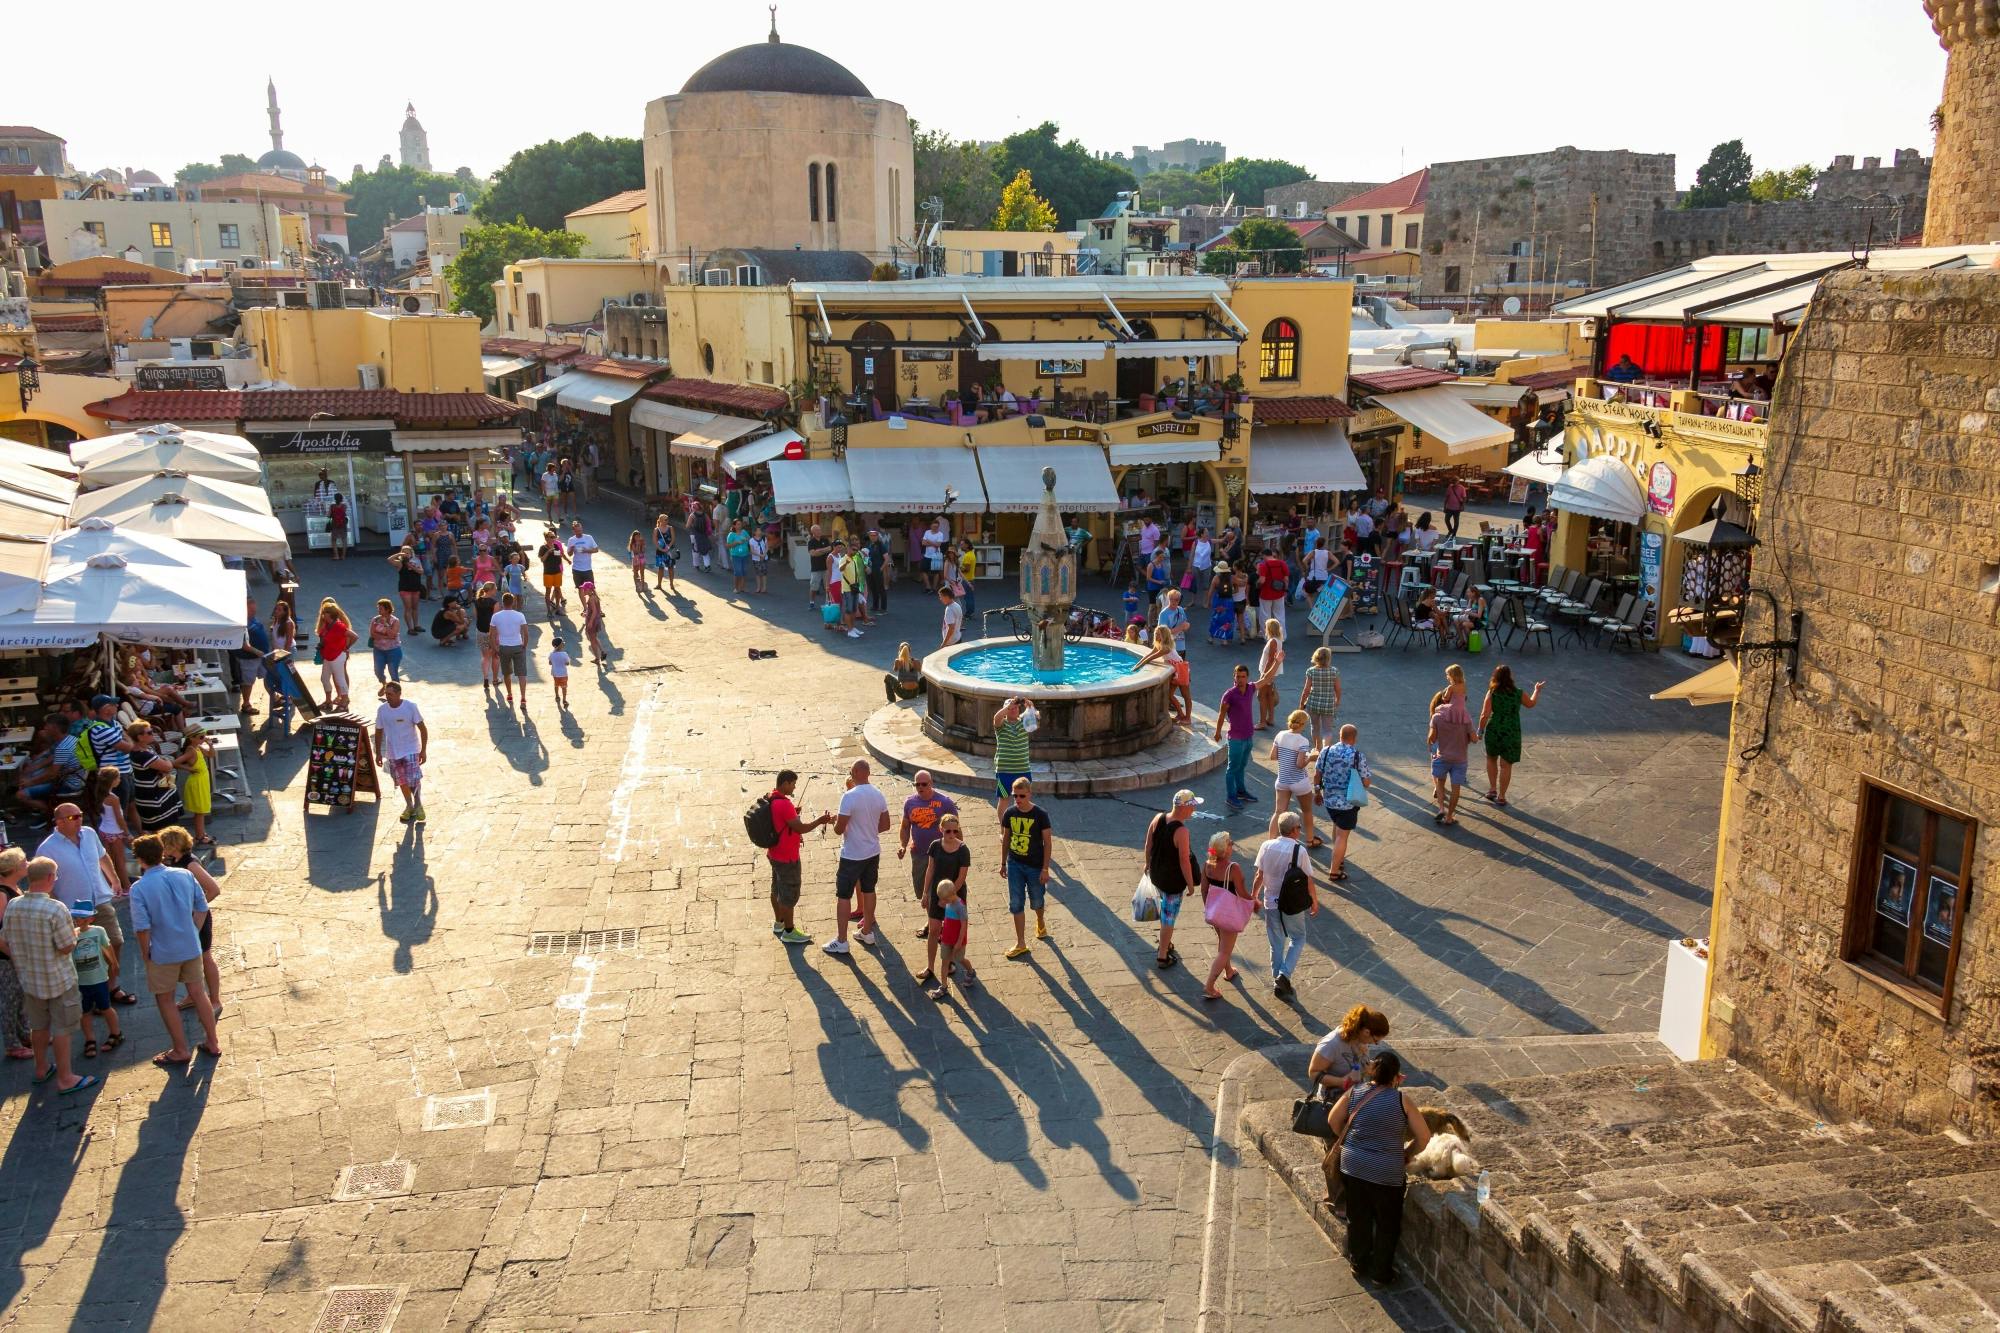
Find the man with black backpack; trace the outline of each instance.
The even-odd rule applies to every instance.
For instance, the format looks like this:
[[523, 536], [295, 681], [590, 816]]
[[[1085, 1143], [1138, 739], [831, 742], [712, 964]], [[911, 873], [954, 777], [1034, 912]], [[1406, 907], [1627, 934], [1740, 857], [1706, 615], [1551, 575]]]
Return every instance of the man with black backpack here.
[[771, 869], [770, 897], [774, 913], [772, 934], [788, 945], [810, 944], [811, 938], [797, 929], [794, 914], [802, 889], [800, 848], [803, 834], [833, 822], [834, 815], [825, 811], [816, 821], [802, 822], [792, 796], [799, 776], [794, 770], [779, 771], [773, 791], [753, 804], [745, 814], [746, 832], [753, 844], [766, 850]]
[[1302, 819], [1297, 811], [1285, 811], [1277, 820], [1277, 834], [1264, 842], [1257, 855], [1251, 892], [1262, 897], [1277, 997], [1288, 998], [1295, 994], [1291, 977], [1300, 961], [1305, 943], [1305, 917], [1318, 914], [1319, 907], [1311, 879], [1311, 863], [1298, 839]]

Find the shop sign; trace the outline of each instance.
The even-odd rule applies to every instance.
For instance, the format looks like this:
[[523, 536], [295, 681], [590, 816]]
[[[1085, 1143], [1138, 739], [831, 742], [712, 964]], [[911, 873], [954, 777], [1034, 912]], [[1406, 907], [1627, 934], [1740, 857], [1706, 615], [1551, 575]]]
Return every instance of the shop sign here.
[[1401, 418], [1383, 407], [1363, 409], [1348, 421], [1346, 429], [1350, 438], [1361, 433], [1390, 429], [1401, 430], [1404, 424]]
[[1084, 374], [1084, 363], [1079, 359], [1056, 358], [1037, 359], [1037, 376], [1041, 378], [1079, 377]]
[[1644, 529], [1640, 535], [1641, 594], [1644, 606], [1640, 627], [1641, 637], [1648, 641], [1657, 641], [1663, 575], [1665, 535], [1659, 532]]
[[1677, 485], [1677, 479], [1671, 467], [1663, 461], [1657, 461], [1652, 464], [1647, 477], [1648, 501], [1651, 512], [1660, 515], [1670, 515], [1674, 508]]
[[312, 456], [353, 452], [386, 454], [391, 452], [393, 430], [387, 429], [320, 428], [283, 431], [248, 431], [248, 437], [261, 454], [287, 456]]
[[227, 386], [225, 369], [219, 366], [195, 365], [146, 365], [137, 368], [135, 377], [136, 387], [141, 390], [225, 390]]
[[1195, 436], [1200, 434], [1204, 428], [1202, 423], [1194, 421], [1166, 420], [1146, 423], [1136, 426], [1135, 436], [1140, 439], [1163, 435], [1180, 436]]
[[1044, 441], [1081, 441], [1093, 443], [1102, 443], [1103, 433], [1099, 430], [1091, 427], [1077, 426], [1044, 429], [1043, 435]]

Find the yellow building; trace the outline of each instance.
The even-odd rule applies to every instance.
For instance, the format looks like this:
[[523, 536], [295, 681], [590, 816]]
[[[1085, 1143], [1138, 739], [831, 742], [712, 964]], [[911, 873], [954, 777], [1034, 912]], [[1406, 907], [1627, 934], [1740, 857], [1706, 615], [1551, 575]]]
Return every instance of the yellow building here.
[[644, 252], [650, 230], [647, 191], [639, 189], [622, 192], [567, 214], [564, 221], [564, 229], [585, 237], [584, 258], [640, 258]]
[[599, 318], [607, 302], [627, 303], [637, 294], [642, 302], [648, 299], [656, 278], [652, 264], [639, 260], [534, 258], [506, 266], [502, 279], [494, 284], [496, 313], [491, 334], [540, 342], [580, 341], [580, 327]]
[[1359, 242], [1366, 256], [1387, 252], [1419, 253], [1421, 249], [1430, 171], [1427, 167], [1349, 198], [1324, 210], [1329, 223]]
[[120, 389], [121, 382], [100, 376], [51, 373], [40, 368], [42, 357], [36, 336], [31, 329], [0, 329], [0, 438], [57, 447], [77, 438], [94, 438], [107, 433], [104, 424], [88, 414], [84, 406]]
[[301, 388], [348, 388], [391, 389], [417, 393], [484, 392], [478, 322], [470, 315], [438, 314], [413, 315], [382, 309], [307, 309], [259, 307], [242, 312], [242, 335], [253, 349], [262, 378]]
[[941, 230], [935, 243], [943, 253], [942, 276], [1061, 276], [1075, 271], [1079, 237], [1077, 233], [974, 230]]

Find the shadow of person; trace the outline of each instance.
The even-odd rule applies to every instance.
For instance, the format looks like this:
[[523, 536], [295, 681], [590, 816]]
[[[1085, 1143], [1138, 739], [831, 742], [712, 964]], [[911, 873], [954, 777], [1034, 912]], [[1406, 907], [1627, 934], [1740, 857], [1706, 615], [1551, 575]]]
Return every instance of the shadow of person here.
[[1081, 1148], [1090, 1156], [1102, 1178], [1121, 1199], [1136, 1200], [1140, 1192], [1134, 1179], [1113, 1160], [1111, 1145], [1101, 1126], [1103, 1105], [1085, 1075], [1038, 1023], [1027, 1022], [1013, 1032], [987, 1038], [982, 1044], [994, 1069], [1001, 1071], [1036, 1107], [1039, 1131], [1056, 1148]]
[[625, 708], [625, 697], [613, 681], [600, 671], [597, 678], [598, 687], [607, 700], [609, 713], [613, 716], [623, 715]]
[[566, 737], [573, 748], [582, 749], [585, 743], [585, 732], [571, 709], [564, 708], [559, 710], [559, 724], [562, 734]]
[[378, 908], [383, 934], [396, 942], [392, 963], [395, 973], [406, 974], [413, 970], [415, 948], [428, 942], [434, 933], [438, 912], [435, 882], [426, 865], [422, 828], [412, 824], [405, 829], [386, 876], [377, 876]]
[[851, 1112], [896, 1130], [912, 1150], [925, 1151], [932, 1140], [926, 1126], [901, 1113], [898, 1094], [904, 1085], [923, 1076], [919, 1069], [897, 1067], [867, 1033], [831, 985], [810, 964], [801, 949], [787, 949], [787, 961], [813, 1005], [825, 1038], [815, 1050], [822, 1084], [837, 1103]]
[[341, 892], [365, 888], [375, 877], [370, 868], [371, 852], [385, 802], [395, 802], [400, 811], [400, 798], [385, 768], [376, 770], [380, 790], [373, 801], [356, 800], [354, 805], [342, 808], [309, 807], [303, 826], [308, 860], [308, 882], [321, 890]]
[[488, 707], [486, 714], [489, 737], [495, 748], [514, 769], [526, 775], [532, 786], [542, 785], [542, 772], [547, 768], [549, 760], [548, 752], [530, 718], [524, 713], [516, 713], [511, 706]]

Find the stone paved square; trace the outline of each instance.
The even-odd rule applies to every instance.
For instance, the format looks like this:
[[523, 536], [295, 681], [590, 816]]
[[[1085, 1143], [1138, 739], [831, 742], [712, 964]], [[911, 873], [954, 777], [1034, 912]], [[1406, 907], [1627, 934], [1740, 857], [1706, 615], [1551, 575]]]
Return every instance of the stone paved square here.
[[[976, 994], [940, 1007], [921, 994], [920, 914], [885, 866], [881, 947], [840, 959], [771, 939], [762, 855], [742, 836], [740, 814], [781, 766], [798, 769], [807, 817], [835, 803], [897, 640], [935, 644], [936, 602], [899, 582], [885, 620], [859, 641], [825, 635], [791, 579], [750, 603], [728, 596], [726, 577], [685, 574], [678, 595], [643, 593], [604, 571], [612, 667], [576, 670], [568, 712], [554, 708], [542, 665], [552, 629], [535, 617], [535, 686], [525, 714], [482, 697], [476, 651], [412, 644], [407, 687], [432, 727], [426, 826], [400, 826], [395, 795], [346, 815], [300, 810], [302, 743], [261, 724], [244, 733], [257, 804], [219, 821], [225, 1056], [169, 1075], [147, 1063], [164, 1039], [149, 1006], [124, 1011], [132, 1041], [87, 1066], [107, 1083], [83, 1100], [31, 1088], [25, 1063], [0, 1069], [0, 1300], [8, 1326], [311, 1328], [336, 1286], [397, 1289], [396, 1328], [1194, 1328], [1429, 1326], [1420, 1297], [1360, 1292], [1282, 1185], [1214, 1140], [1226, 1071], [1255, 1051], [1263, 1097], [1303, 1075], [1304, 1047], [1362, 999], [1390, 1013], [1397, 1037], [1512, 1041], [1559, 1033], [1652, 1034], [1668, 937], [1705, 933], [1726, 712], [1646, 699], [1694, 668], [1678, 658], [1578, 650], [1469, 658], [1398, 648], [1337, 659], [1379, 781], [1351, 851], [1352, 880], [1323, 897], [1293, 1003], [1273, 997], [1261, 930], [1245, 932], [1239, 985], [1215, 1007], [1198, 1001], [1214, 935], [1193, 916], [1180, 929], [1184, 968], [1155, 970], [1153, 929], [1128, 920], [1141, 831], [1164, 792], [1048, 801], [1058, 837], [1049, 940], [1010, 964], [990, 823], [968, 795]], [[1507, 811], [1476, 800], [1449, 834], [1428, 821], [1423, 708], [1447, 660], [1466, 660], [1475, 705], [1493, 661], [1548, 682]], [[379, 560], [304, 561], [301, 605], [331, 594], [356, 613], [391, 585]], [[831, 935], [835, 839], [807, 838], [800, 923], [819, 942]], [[398, 1160], [415, 1167], [408, 1196], [334, 1203], [345, 1168]], [[1208, 800], [1196, 835], [1228, 827], [1253, 851], [1270, 806], [1224, 818], [1220, 770], [1193, 783]], [[492, 1121], [427, 1130], [428, 1101], [485, 1091]], [[1213, 705], [1233, 652], [1195, 645], [1195, 696]], [[539, 932], [636, 931], [607, 947], [535, 947]], [[638, 516], [606, 505], [591, 516], [600, 541], [614, 547]], [[1287, 706], [1303, 678], [1304, 613], [1296, 610]], [[1263, 740], [1251, 784], [1268, 801]]]

